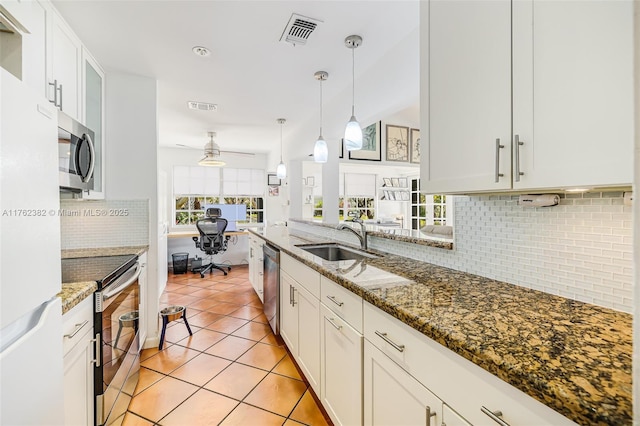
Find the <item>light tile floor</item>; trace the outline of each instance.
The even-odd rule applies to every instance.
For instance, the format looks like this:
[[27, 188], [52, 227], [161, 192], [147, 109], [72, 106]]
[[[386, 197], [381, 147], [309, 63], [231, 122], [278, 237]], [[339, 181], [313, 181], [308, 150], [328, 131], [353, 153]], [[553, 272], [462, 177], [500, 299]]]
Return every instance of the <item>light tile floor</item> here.
[[171, 305], [186, 306], [187, 318], [193, 332], [190, 337], [182, 319], [174, 321], [168, 324], [163, 351], [156, 348], [142, 350], [139, 382], [123, 423], [124, 426], [161, 425], [165, 426], [232, 425], [331, 425], [321, 411], [281, 341], [274, 336], [262, 311], [262, 304], [248, 281], [248, 267], [236, 265], [226, 277], [218, 270], [202, 279], [198, 274], [169, 275], [169, 282], [160, 300], [162, 308]]

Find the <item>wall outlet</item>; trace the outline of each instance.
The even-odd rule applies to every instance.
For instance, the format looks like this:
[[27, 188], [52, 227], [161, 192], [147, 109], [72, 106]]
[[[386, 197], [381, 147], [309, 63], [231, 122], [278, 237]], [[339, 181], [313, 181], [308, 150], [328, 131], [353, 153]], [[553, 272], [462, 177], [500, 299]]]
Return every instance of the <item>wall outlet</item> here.
[[633, 202], [633, 192], [624, 192], [623, 197], [623, 204], [627, 206], [632, 206]]

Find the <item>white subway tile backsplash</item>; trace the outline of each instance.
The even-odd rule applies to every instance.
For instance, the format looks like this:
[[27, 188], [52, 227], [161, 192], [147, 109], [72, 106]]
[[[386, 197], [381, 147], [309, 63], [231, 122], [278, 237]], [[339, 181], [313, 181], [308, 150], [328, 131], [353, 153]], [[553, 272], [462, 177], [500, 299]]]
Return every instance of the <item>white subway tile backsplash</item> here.
[[60, 200], [61, 211], [68, 213], [60, 216], [62, 242], [61, 243], [62, 249], [74, 249], [149, 245], [149, 204], [148, 200]]

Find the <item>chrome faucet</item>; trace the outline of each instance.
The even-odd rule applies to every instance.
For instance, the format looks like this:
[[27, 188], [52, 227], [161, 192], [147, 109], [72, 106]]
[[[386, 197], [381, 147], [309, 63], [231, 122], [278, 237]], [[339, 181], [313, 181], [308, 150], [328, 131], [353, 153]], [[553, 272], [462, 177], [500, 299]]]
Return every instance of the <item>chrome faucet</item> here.
[[367, 242], [367, 236], [366, 227], [362, 219], [359, 218], [359, 217], [349, 215], [352, 217], [350, 222], [359, 223], [361, 230], [360, 234], [354, 229], [345, 223], [338, 225], [337, 230], [347, 230], [351, 232], [359, 238], [361, 249], [366, 250], [368, 245]]

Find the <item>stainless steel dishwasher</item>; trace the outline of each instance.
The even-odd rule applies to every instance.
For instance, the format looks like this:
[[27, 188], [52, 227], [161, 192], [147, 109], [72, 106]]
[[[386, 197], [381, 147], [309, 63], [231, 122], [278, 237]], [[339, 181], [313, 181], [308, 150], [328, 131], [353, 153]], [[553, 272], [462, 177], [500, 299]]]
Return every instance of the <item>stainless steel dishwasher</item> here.
[[280, 325], [280, 299], [279, 295], [280, 281], [280, 251], [274, 247], [264, 243], [263, 248], [263, 263], [264, 267], [263, 284], [263, 295], [264, 301], [263, 308], [264, 312], [275, 335], [279, 335]]

